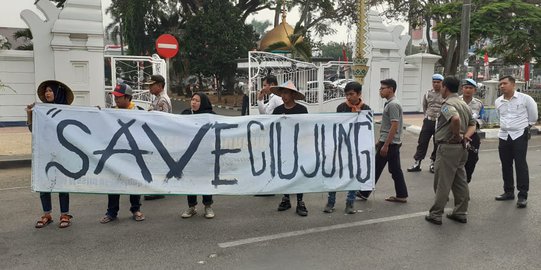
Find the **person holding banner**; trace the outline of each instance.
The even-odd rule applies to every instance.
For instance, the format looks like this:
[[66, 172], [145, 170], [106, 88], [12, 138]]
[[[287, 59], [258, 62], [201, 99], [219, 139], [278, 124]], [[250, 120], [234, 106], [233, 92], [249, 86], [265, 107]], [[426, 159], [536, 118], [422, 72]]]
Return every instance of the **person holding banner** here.
[[[362, 97], [362, 85], [357, 82], [350, 82], [344, 87], [344, 92], [346, 97], [346, 101], [342, 103], [338, 106], [336, 110], [338, 113], [345, 112], [359, 112], [362, 110], [372, 110], [369, 106], [363, 102]], [[355, 191], [348, 191], [347, 195], [345, 213], [348, 214], [355, 214], [356, 212], [353, 207], [355, 199]], [[328, 200], [323, 212], [328, 213], [334, 212], [334, 207], [336, 200], [336, 192], [328, 192]]]
[[[159, 111], [170, 113], [172, 113], [172, 107], [170, 99], [165, 89], [165, 79], [162, 75], [157, 74], [150, 76], [150, 80], [144, 83], [144, 84], [149, 86], [149, 90], [151, 94], [157, 96], [152, 103], [150, 110]], [[162, 199], [166, 197], [162, 195], [151, 195], [149, 196], [144, 196], [144, 200], [151, 200]]]
[[[308, 113], [307, 108], [304, 106], [295, 102], [295, 100], [302, 100], [306, 97], [302, 93], [298, 91], [292, 81], [288, 81], [278, 86], [274, 86], [270, 87], [270, 92], [282, 98], [283, 104], [275, 108], [272, 114], [278, 115], [285, 114], [299, 114]], [[307, 216], [308, 212], [305, 205], [303, 201], [303, 193], [297, 193], [297, 202], [296, 213], [300, 216]], [[290, 194], [285, 194], [281, 202], [278, 207], [278, 211], [283, 211], [287, 210], [291, 208], [290, 198]]]
[[[133, 92], [132, 88], [126, 84], [117, 84], [112, 93], [116, 105], [115, 108], [122, 109], [129, 109], [133, 110], [136, 109], [143, 110], [143, 108], [135, 105], [135, 104], [132, 100]], [[120, 194], [108, 194], [108, 206], [106, 214], [100, 219], [100, 223], [104, 224], [116, 220], [118, 215], [119, 209]], [[141, 202], [140, 204], [141, 195], [129, 195], [130, 203], [131, 204], [130, 211], [132, 215], [133, 220], [137, 221], [141, 221], [145, 220], [145, 216], [140, 210]]]
[[[263, 88], [258, 94], [257, 101], [258, 109], [260, 114], [272, 114], [275, 108], [283, 104], [283, 101], [281, 97], [270, 92], [270, 88], [278, 85], [277, 78], [273, 75], [269, 75], [263, 78]], [[276, 196], [273, 194], [260, 194], [254, 196], [258, 197], [267, 197]], [[264, 99], [265, 95], [268, 95], [269, 99], [267, 103], [264, 103]]]
[[[74, 98], [73, 92], [68, 86], [61, 82], [53, 80], [43, 81], [38, 87], [37, 93], [40, 100], [44, 103], [60, 104], [69, 105], [73, 102]], [[51, 214], [52, 208], [51, 193], [44, 192], [40, 192], [40, 196], [43, 212], [43, 216], [35, 223], [35, 228], [42, 228], [53, 222]], [[70, 227], [73, 216], [69, 214], [69, 193], [59, 193], [59, 200], [61, 213], [59, 227], [62, 228]], [[26, 107], [27, 117], [27, 124], [31, 132], [32, 130], [32, 110], [35, 104], [34, 102]]]
[[[258, 108], [260, 114], [272, 114], [275, 108], [283, 104], [283, 101], [281, 97], [275, 94], [271, 93], [271, 87], [274, 87], [278, 85], [277, 78], [272, 75], [267, 75], [263, 80], [263, 88], [258, 94], [258, 98], [257, 102]], [[263, 102], [265, 95], [269, 95], [269, 99], [267, 103]]]
[[[384, 106], [382, 117], [379, 140], [376, 144], [375, 169], [375, 182], [377, 183], [385, 166], [389, 163], [388, 169], [392, 176], [394, 182], [396, 195], [384, 199], [387, 201], [401, 203], [407, 203], [408, 192], [400, 162], [401, 135], [403, 128], [403, 113], [401, 105], [395, 95], [397, 84], [395, 80], [391, 79], [380, 80], [380, 96], [387, 100]], [[357, 196], [363, 200], [367, 200], [372, 191], [358, 191]]]
[[[196, 93], [192, 95], [190, 106], [191, 104], [191, 108], [183, 111], [182, 114], [201, 114], [205, 113], [216, 114], [213, 110], [212, 105], [208, 97], [203, 93]], [[197, 204], [197, 195], [187, 195], [188, 204], [189, 208], [182, 213], [181, 216], [183, 218], [189, 218], [197, 214], [195, 207]], [[202, 200], [205, 207], [204, 210], [205, 212], [204, 217], [208, 219], [212, 219], [215, 215], [213, 210], [211, 206], [213, 203], [212, 195], [202, 195]]]

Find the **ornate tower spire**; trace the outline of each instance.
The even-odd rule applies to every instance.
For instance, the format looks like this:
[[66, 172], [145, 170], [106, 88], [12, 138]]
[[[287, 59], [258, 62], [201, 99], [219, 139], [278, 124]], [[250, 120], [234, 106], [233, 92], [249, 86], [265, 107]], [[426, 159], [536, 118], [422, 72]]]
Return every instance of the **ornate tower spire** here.
[[356, 39], [356, 53], [354, 58], [353, 73], [354, 77], [360, 84], [364, 84], [364, 79], [368, 72], [368, 58], [366, 58], [367, 52], [367, 40], [368, 24], [365, 0], [358, 0], [357, 11], [358, 17]]

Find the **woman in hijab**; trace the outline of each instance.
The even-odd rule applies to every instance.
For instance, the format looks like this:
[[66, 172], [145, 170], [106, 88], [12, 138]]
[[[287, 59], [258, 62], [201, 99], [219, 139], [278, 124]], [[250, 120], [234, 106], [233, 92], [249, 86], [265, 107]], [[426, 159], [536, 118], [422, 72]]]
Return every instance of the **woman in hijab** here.
[[[70, 105], [73, 101], [74, 97], [71, 89], [61, 82], [50, 80], [41, 83], [37, 91], [39, 99], [44, 103], [59, 104]], [[36, 222], [35, 227], [38, 228], [42, 228], [53, 222], [51, 214], [52, 208], [51, 193], [47, 192], [40, 192], [40, 196], [43, 212], [43, 216]], [[59, 227], [62, 228], [70, 227], [72, 217], [69, 213], [69, 193], [59, 193], [59, 200], [61, 213]], [[32, 110], [35, 104], [34, 102], [26, 107], [27, 117], [27, 124], [31, 132], [32, 130]]]
[[[208, 97], [203, 93], [196, 93], [192, 95], [191, 102], [191, 108], [183, 111], [182, 114], [197, 114], [208, 113], [215, 114], [212, 108], [212, 105]], [[189, 218], [197, 214], [195, 207], [197, 204], [197, 195], [187, 195], [188, 204], [189, 208], [182, 213], [181, 218]], [[203, 195], [203, 203], [205, 206], [205, 212], [204, 216], [209, 219], [213, 218], [215, 215], [211, 207], [213, 202], [212, 195]]]

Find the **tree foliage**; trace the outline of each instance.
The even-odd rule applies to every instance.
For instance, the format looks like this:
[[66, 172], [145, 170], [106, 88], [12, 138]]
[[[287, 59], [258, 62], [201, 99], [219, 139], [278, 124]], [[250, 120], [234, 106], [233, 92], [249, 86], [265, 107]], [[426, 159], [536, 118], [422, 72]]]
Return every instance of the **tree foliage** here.
[[321, 57], [327, 58], [331, 58], [334, 60], [339, 60], [344, 61], [343, 54], [343, 50], [347, 51], [346, 52], [346, 57], [347, 55], [348, 59], [352, 59], [352, 48], [351, 44], [345, 44], [331, 41], [330, 43], [320, 45], [319, 48], [321, 51]]
[[[470, 44], [481, 44], [481, 50], [487, 50], [495, 56], [503, 58], [508, 64], [524, 63], [524, 60], [540, 57], [541, 38], [537, 33], [541, 27], [541, 1], [537, 0], [472, 0]], [[435, 46], [429, 38], [428, 42], [428, 49], [430, 53], [442, 55], [441, 63], [444, 68], [445, 74], [455, 74], [457, 70], [459, 59], [461, 31], [462, 1], [446, 0], [371, 0], [370, 5], [385, 4], [390, 7], [383, 14], [389, 18], [408, 19], [411, 29], [425, 25], [428, 37], [432, 27], [437, 33], [438, 42]]]
[[200, 11], [192, 17], [186, 22], [184, 39], [190, 70], [193, 74], [199, 74], [205, 76], [215, 76], [218, 81], [218, 86], [220, 86], [222, 81], [232, 77], [235, 73], [237, 59], [246, 57], [248, 51], [255, 47], [255, 36], [252, 27], [245, 24], [242, 18], [242, 11], [235, 7], [229, 2], [221, 0], [206, 0], [203, 5]]

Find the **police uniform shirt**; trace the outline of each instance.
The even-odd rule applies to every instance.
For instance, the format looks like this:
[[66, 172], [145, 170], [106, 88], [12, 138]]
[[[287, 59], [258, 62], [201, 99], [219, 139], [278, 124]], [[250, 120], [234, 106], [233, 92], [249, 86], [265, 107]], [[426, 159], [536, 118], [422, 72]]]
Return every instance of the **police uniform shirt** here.
[[[478, 122], [478, 127], [482, 127], [483, 126], [483, 122], [482, 118], [484, 114], [484, 106], [481, 100], [478, 99], [472, 96], [472, 100], [468, 103], [467, 104], [470, 108], [472, 112], [473, 118], [476, 119], [477, 124]], [[463, 96], [460, 96], [461, 99], [464, 100]]]
[[476, 122], [472, 115], [471, 109], [468, 106], [463, 100], [459, 98], [458, 94], [454, 93], [456, 94], [452, 94], [445, 99], [442, 105], [440, 116], [439, 116], [435, 135], [435, 139], [437, 143], [444, 142], [448, 142], [453, 136], [450, 125], [450, 121], [453, 116], [460, 116], [460, 134], [464, 134], [469, 126], [475, 126]]
[[501, 139], [506, 140], [509, 135], [513, 141], [514, 140], [523, 135], [525, 128], [527, 128], [529, 124], [533, 124], [537, 121], [538, 115], [537, 104], [531, 96], [515, 91], [514, 95], [512, 96], [510, 100], [506, 100], [503, 95], [497, 98], [495, 102], [495, 107], [500, 119], [500, 128], [498, 137]]
[[439, 115], [439, 114], [443, 100], [443, 99], [440, 92], [436, 92], [436, 91], [432, 89], [428, 91], [427, 92], [423, 98], [423, 111], [425, 114], [425, 118], [430, 119], [428, 120], [436, 121]]

